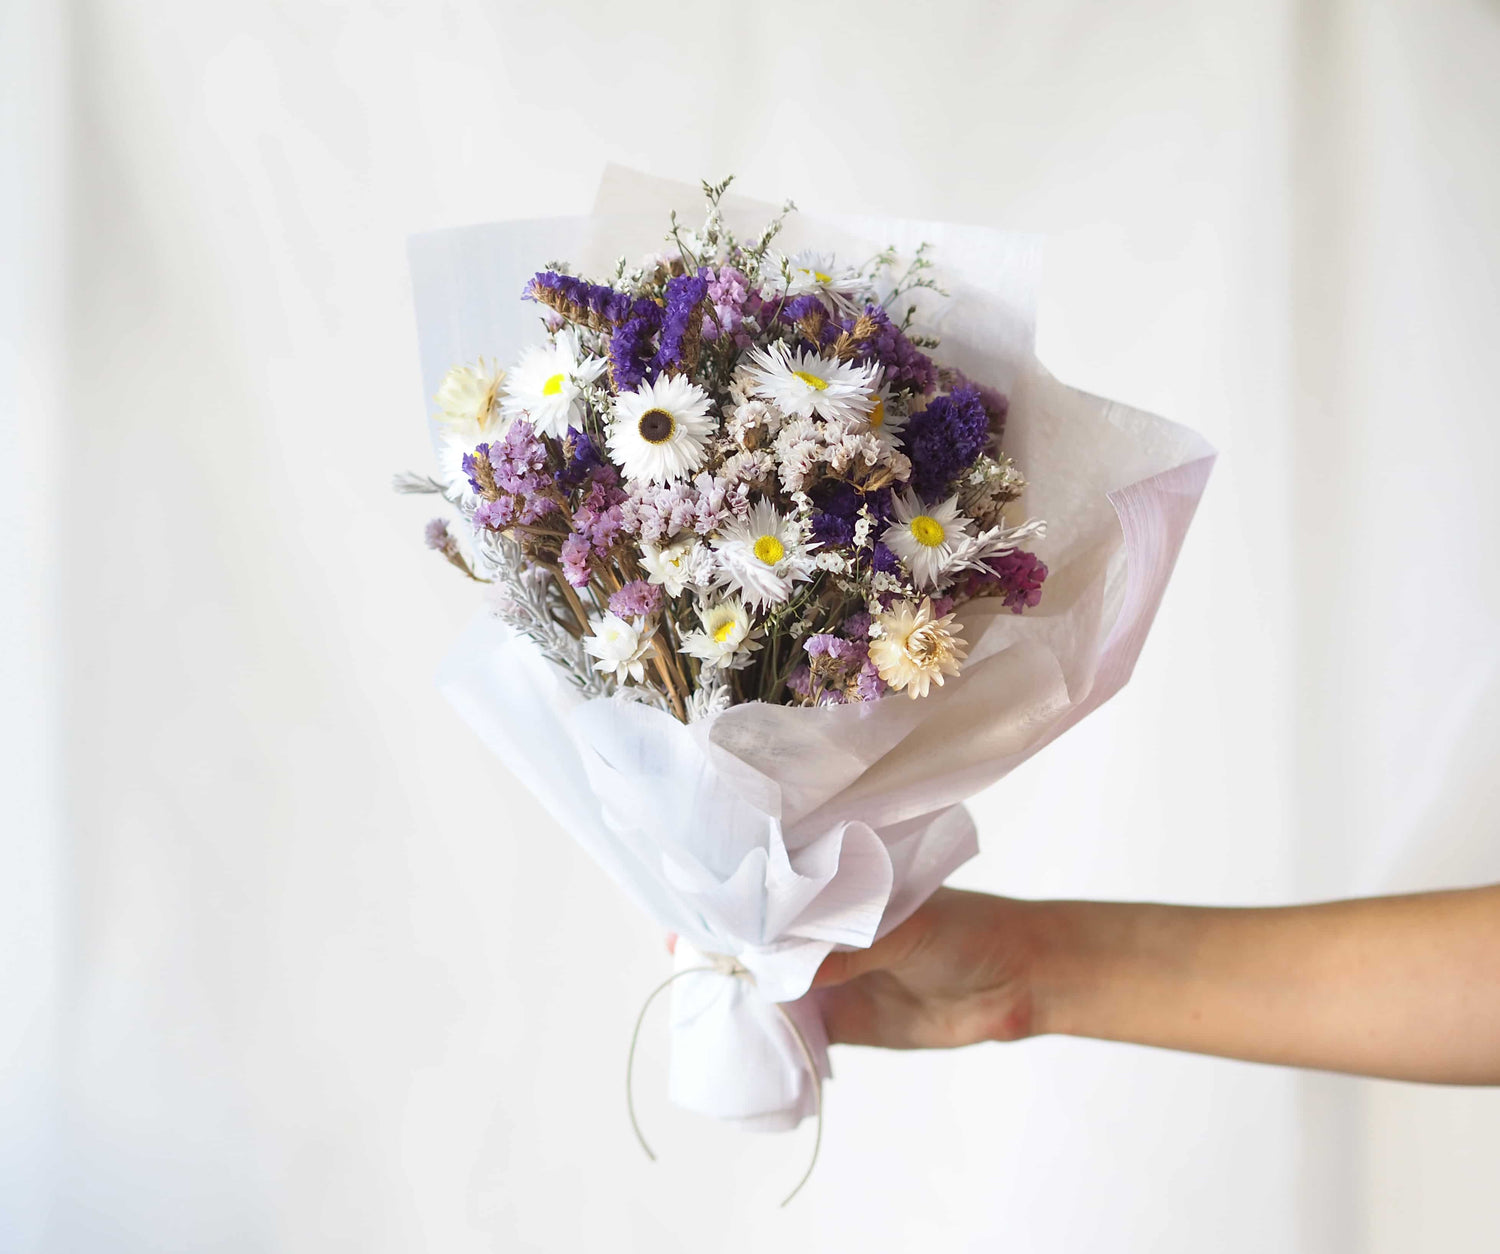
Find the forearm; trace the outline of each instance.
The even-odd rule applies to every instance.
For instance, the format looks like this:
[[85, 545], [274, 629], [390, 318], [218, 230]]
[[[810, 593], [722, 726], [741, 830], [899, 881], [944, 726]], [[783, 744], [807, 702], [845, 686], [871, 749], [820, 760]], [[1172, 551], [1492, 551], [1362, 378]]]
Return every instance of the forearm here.
[[1269, 909], [1224, 909], [1084, 902], [1039, 903], [1035, 918], [1040, 934], [1032, 979], [1036, 1030], [1122, 1041], [1286, 1065], [1446, 1083], [1500, 1084], [1500, 885], [1490, 888]]

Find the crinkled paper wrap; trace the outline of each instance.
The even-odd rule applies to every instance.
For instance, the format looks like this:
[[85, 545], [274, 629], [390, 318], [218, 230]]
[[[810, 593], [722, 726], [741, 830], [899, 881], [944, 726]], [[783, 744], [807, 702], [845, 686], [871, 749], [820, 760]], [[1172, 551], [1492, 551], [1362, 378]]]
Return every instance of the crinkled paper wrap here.
[[[485, 613], [462, 636], [441, 669], [440, 685], [455, 707], [509, 768], [660, 927], [679, 934], [678, 967], [702, 965], [705, 955], [733, 955], [755, 979], [693, 975], [673, 985], [670, 1094], [681, 1106], [757, 1128], [790, 1128], [814, 1109], [814, 1084], [796, 1041], [774, 1003], [784, 1003], [827, 1077], [827, 1042], [809, 981], [835, 946], [864, 947], [899, 924], [978, 848], [965, 799], [997, 780], [1118, 691], [1132, 671], [1209, 473], [1213, 454], [1197, 434], [1158, 418], [1060, 385], [1037, 363], [1033, 350], [1037, 241], [972, 226], [797, 215], [784, 246], [816, 246], [854, 260], [890, 243], [907, 252], [927, 240], [950, 296], [936, 312], [940, 359], [1011, 396], [1005, 447], [1029, 477], [1024, 511], [1049, 523], [1048, 537], [1034, 547], [1051, 569], [1039, 606], [1018, 617], [991, 600], [971, 601], [958, 612], [972, 649], [962, 675], [927, 697], [808, 709], [752, 703], [689, 726], [637, 702], [586, 698], [530, 645]], [[540, 335], [535, 311], [518, 300], [525, 279], [547, 262], [564, 257], [597, 274], [620, 252], [635, 256], [658, 247], [669, 208], [691, 225], [700, 213], [694, 191], [611, 168], [591, 217], [496, 224], [416, 237], [411, 252], [426, 390], [432, 396], [448, 367], [484, 355], [505, 362]], [[730, 222], [746, 234], [770, 215], [764, 207], [726, 201]]]

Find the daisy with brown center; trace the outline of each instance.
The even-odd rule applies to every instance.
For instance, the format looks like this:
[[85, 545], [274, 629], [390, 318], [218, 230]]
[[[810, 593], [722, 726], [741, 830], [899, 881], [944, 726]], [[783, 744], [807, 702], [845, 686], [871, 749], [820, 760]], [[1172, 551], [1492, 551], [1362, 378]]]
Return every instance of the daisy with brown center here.
[[959, 675], [968, 646], [953, 626], [954, 614], [935, 617], [930, 597], [918, 605], [908, 600], [897, 601], [888, 611], [873, 615], [869, 656], [882, 680], [895, 691], [904, 691], [913, 699], [926, 696], [932, 683], [943, 685], [946, 677]]
[[609, 451], [628, 479], [663, 484], [686, 478], [702, 465], [707, 455], [707, 443], [716, 423], [710, 415], [711, 399], [705, 391], [681, 375], [664, 375], [632, 392], [621, 393], [615, 400], [608, 438]]

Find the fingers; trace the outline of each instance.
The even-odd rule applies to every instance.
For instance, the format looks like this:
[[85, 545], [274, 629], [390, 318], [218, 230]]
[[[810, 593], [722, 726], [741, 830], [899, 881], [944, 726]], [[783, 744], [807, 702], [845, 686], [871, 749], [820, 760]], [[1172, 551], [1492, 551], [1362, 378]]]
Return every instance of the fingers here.
[[665, 943], [669, 954], [675, 955], [675, 951], [678, 940], [678, 935], [673, 932], [667, 932]]

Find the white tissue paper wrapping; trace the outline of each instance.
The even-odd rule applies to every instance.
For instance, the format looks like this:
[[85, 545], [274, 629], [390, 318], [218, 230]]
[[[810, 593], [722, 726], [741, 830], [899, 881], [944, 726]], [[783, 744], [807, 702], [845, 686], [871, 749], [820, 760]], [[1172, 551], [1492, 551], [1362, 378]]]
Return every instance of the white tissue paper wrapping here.
[[[835, 946], [864, 947], [900, 924], [977, 848], [975, 826], [962, 801], [1002, 777], [1116, 692], [1130, 676], [1211, 468], [1213, 453], [1197, 434], [1162, 419], [1060, 385], [1032, 354], [1038, 242], [982, 228], [892, 220], [794, 215], [783, 243], [861, 259], [889, 243], [907, 253], [926, 240], [948, 295], [925, 320], [943, 339], [938, 358], [1010, 396], [1004, 446], [1029, 478], [1023, 511], [1048, 522], [1047, 537], [1033, 546], [1050, 568], [1039, 607], [1015, 616], [994, 599], [971, 601], [957, 612], [972, 650], [961, 676], [916, 702], [903, 697], [809, 710], [752, 702], [689, 726], [637, 702], [583, 698], [560, 671], [486, 612], [477, 617], [441, 668], [440, 685], [459, 713], [661, 929], [679, 934], [678, 969], [724, 954], [738, 959], [754, 980], [695, 974], [673, 984], [670, 1098], [681, 1106], [758, 1129], [789, 1129], [815, 1109], [815, 1082], [776, 1002], [795, 1020], [825, 1078], [828, 1046], [810, 981]], [[526, 279], [550, 260], [566, 259], [596, 277], [622, 252], [633, 257], [658, 248], [670, 208], [689, 226], [702, 214], [696, 190], [610, 168], [592, 216], [460, 228], [413, 238], [411, 255], [426, 392], [431, 397], [448, 367], [483, 356], [506, 363], [541, 334], [535, 308], [518, 300]], [[770, 208], [726, 199], [727, 218], [744, 235], [764, 223]]]

